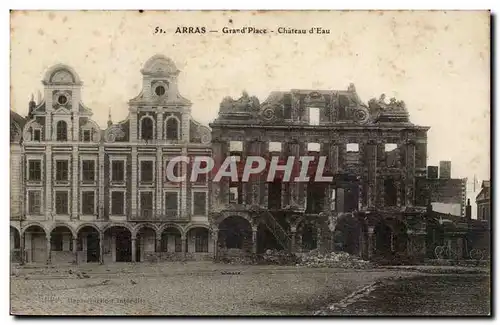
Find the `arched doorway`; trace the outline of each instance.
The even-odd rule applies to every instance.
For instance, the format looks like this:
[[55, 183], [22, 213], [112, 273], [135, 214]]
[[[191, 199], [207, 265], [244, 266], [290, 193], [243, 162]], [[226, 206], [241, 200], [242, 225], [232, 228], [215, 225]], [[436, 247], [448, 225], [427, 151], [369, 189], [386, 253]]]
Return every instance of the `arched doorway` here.
[[231, 216], [224, 219], [219, 225], [219, 238], [218, 242], [221, 249], [225, 250], [229, 250], [237, 254], [246, 253], [251, 253], [253, 244], [252, 243], [252, 228], [250, 222], [244, 218], [239, 216]]
[[268, 212], [261, 215], [260, 223], [257, 228], [257, 253], [265, 253], [268, 249], [275, 250], [290, 250], [290, 226], [286, 219], [284, 214], [275, 211], [272, 213]]
[[20, 234], [18, 230], [14, 227], [10, 226], [10, 241], [11, 261], [14, 262], [21, 262], [21, 255], [20, 238]]
[[190, 229], [187, 233], [186, 239], [187, 241], [187, 251], [190, 253], [194, 253], [198, 254], [207, 255], [202, 253], [209, 253], [209, 232], [207, 228], [203, 227], [196, 227]]
[[148, 260], [154, 260], [156, 256], [155, 252], [156, 240], [156, 230], [148, 226], [143, 226], [145, 227], [141, 227], [137, 233], [136, 248], [136, 261], [141, 262]]
[[307, 252], [316, 249], [317, 247], [318, 234], [316, 225], [310, 222], [303, 222], [297, 227], [298, 239], [298, 247], [300, 247], [301, 252]]
[[174, 258], [176, 255], [180, 255], [182, 252], [182, 234], [179, 228], [173, 227], [168, 227], [163, 230], [161, 234], [160, 251], [160, 259], [166, 260]]
[[334, 235], [334, 244], [335, 250], [339, 251], [343, 251], [352, 255], [361, 255], [363, 247], [364, 239], [364, 235], [361, 223], [359, 221], [354, 215], [349, 214], [342, 217], [338, 220], [335, 228]]
[[78, 261], [86, 261], [87, 263], [98, 262], [100, 261], [100, 238], [99, 231], [95, 227], [89, 226], [84, 226], [78, 230], [77, 237], [77, 241]]
[[32, 225], [24, 230], [26, 258], [26, 262], [31, 263], [44, 263], [48, 261], [49, 256], [49, 252], [47, 248], [47, 239], [45, 230], [41, 227], [37, 225]]
[[105, 246], [105, 252], [111, 252], [111, 260], [114, 262], [132, 262], [132, 236], [131, 231], [127, 228], [123, 226], [112, 226], [106, 230], [104, 234]]
[[394, 236], [392, 229], [383, 221], [381, 221], [374, 227], [375, 239], [375, 248], [374, 255], [379, 258], [387, 258], [392, 257], [393, 250]]
[[393, 228], [394, 228], [394, 237], [393, 242], [394, 240], [393, 247], [394, 251], [397, 255], [401, 257], [402, 256], [408, 255], [408, 239], [407, 228], [405, 224], [404, 223], [400, 221], [396, 221]]
[[66, 226], [57, 226], [51, 231], [50, 236], [50, 246], [51, 250], [50, 254], [51, 258], [51, 262], [56, 263], [70, 263], [74, 261], [73, 250], [73, 236], [71, 230]]

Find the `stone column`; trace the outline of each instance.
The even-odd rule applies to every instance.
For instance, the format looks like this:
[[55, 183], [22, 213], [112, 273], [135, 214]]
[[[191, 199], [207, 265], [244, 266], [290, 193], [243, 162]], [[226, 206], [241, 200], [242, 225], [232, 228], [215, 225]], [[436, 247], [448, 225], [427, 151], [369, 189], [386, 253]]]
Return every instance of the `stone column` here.
[[157, 143], [162, 141], [164, 138], [163, 133], [163, 114], [164, 113], [160, 112], [158, 113], [157, 114], [157, 120], [156, 118], [157, 125], [156, 127], [157, 133], [156, 140], [157, 138]]
[[25, 264], [25, 235], [26, 234], [22, 233], [20, 235], [20, 264], [23, 265]]
[[218, 229], [213, 229], [211, 233], [213, 242], [213, 249], [214, 259], [217, 259], [218, 255]]
[[302, 234], [299, 234], [298, 237], [298, 243], [297, 241], [298, 251], [301, 252], [302, 252]]
[[130, 192], [131, 200], [131, 211], [127, 213], [132, 219], [137, 215], [137, 148], [138, 147], [134, 146], [132, 147], [131, 162], [132, 167], [131, 171], [132, 175], [131, 188], [131, 194]]
[[72, 155], [72, 198], [70, 214], [71, 213], [70, 219], [78, 219], [79, 205], [78, 181], [79, 171], [79, 162], [78, 147], [74, 145]]
[[100, 232], [99, 235], [99, 262], [100, 264], [104, 264], [103, 261], [104, 261], [103, 257], [104, 253], [103, 245], [104, 237], [104, 233]]
[[132, 237], [131, 240], [131, 260], [132, 262], [136, 262], [136, 237]]
[[46, 240], [47, 260], [47, 264], [51, 264], [51, 237], [50, 233], [46, 236]]
[[253, 243], [252, 249], [252, 253], [255, 254], [257, 253], [257, 232], [258, 228], [255, 226], [253, 227], [252, 228], [252, 245]]
[[45, 201], [43, 206], [45, 207], [45, 220], [52, 220], [52, 178], [53, 180], [52, 173], [52, 149], [50, 145], [46, 145], [45, 166]]
[[317, 227], [317, 247], [318, 251], [322, 249], [322, 230], [318, 225]]
[[291, 253], [295, 253], [296, 251], [296, 227], [291, 227], [291, 234], [290, 251]]
[[185, 257], [186, 254], [186, 237], [187, 236], [183, 235], [181, 237], [181, 251]]
[[[100, 145], [99, 149], [98, 164], [98, 185], [99, 183], [98, 195], [99, 199], [98, 204], [98, 210], [96, 214], [97, 214], [99, 219], [103, 220], [104, 218], [104, 201], [105, 203], [104, 196], [104, 179], [105, 175], [104, 166], [104, 160], [105, 156], [104, 151], [104, 147]], [[111, 201], [111, 198], [107, 199]]]
[[156, 182], [155, 180], [156, 186], [156, 202], [155, 212], [156, 220], [160, 220], [160, 219], [162, 215], [162, 191], [163, 179], [162, 172], [163, 168], [162, 159], [162, 151], [161, 147], [158, 147], [157, 150], [156, 157], [156, 161], [155, 165], [156, 169]]
[[72, 241], [72, 249], [74, 256], [74, 264], [78, 264], [78, 259], [77, 242], [77, 237], [75, 236], [73, 236]]
[[369, 261], [373, 256], [374, 250], [374, 242], [373, 244], [374, 236], [373, 238], [374, 231], [374, 227], [368, 227], [368, 251], [367, 253]]

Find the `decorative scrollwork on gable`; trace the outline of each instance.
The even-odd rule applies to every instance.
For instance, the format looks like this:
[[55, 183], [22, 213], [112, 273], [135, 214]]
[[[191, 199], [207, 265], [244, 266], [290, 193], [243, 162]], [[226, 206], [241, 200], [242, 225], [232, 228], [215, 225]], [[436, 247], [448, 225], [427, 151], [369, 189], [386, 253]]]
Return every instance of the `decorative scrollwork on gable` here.
[[200, 135], [200, 139], [202, 144], [210, 144], [211, 140], [211, 133], [208, 127], [200, 125], [198, 128], [198, 132]]
[[105, 141], [108, 142], [115, 142], [116, 140], [120, 140], [124, 138], [125, 137], [125, 133], [123, 129], [122, 129], [120, 125], [113, 125], [105, 131]]

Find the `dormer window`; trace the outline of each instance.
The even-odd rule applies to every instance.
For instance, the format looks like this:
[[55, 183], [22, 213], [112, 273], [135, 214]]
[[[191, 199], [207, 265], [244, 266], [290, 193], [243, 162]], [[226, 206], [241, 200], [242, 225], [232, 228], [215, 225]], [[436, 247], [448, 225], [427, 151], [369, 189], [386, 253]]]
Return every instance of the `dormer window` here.
[[83, 130], [83, 142], [90, 142], [92, 139], [92, 135], [91, 130]]
[[33, 129], [33, 141], [41, 141], [41, 130], [39, 129]]
[[178, 140], [179, 138], [179, 123], [177, 118], [175, 117], [168, 117], [166, 121], [166, 139], [169, 140]]
[[151, 140], [154, 138], [154, 130], [155, 132], [154, 124], [154, 120], [149, 116], [144, 116], [141, 121], [141, 138], [146, 141]]
[[59, 141], [67, 141], [67, 123], [64, 121], [58, 121], [56, 127], [56, 140]]

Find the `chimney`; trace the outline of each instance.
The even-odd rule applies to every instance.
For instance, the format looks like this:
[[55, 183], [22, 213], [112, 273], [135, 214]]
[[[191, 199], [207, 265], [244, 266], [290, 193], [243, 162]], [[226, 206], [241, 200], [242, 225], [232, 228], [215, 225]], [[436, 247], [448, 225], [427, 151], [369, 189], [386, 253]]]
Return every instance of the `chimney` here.
[[440, 163], [439, 170], [440, 168], [439, 174], [439, 178], [442, 179], [451, 179], [451, 161], [440, 161]]
[[471, 208], [470, 199], [467, 199], [467, 203], [465, 211], [465, 216], [467, 220], [470, 220], [471, 218]]
[[438, 177], [438, 167], [436, 166], [428, 166], [427, 169], [427, 178], [430, 179], [437, 179]]

